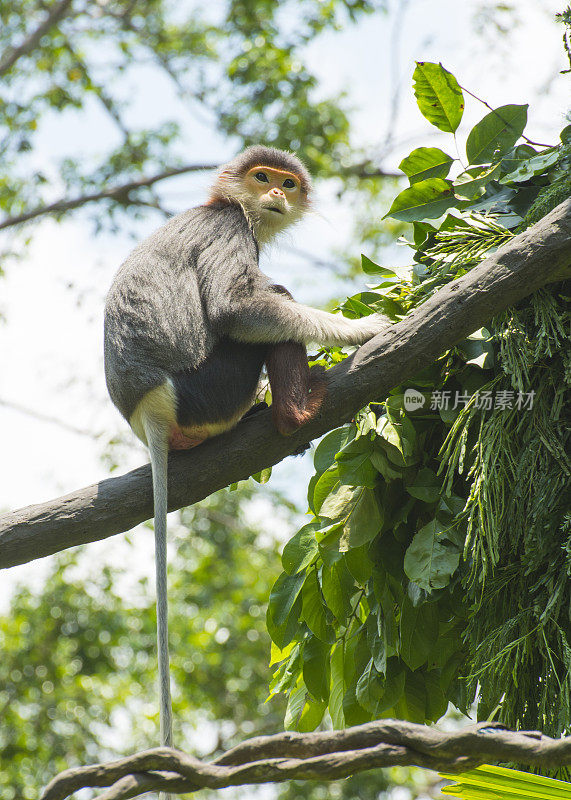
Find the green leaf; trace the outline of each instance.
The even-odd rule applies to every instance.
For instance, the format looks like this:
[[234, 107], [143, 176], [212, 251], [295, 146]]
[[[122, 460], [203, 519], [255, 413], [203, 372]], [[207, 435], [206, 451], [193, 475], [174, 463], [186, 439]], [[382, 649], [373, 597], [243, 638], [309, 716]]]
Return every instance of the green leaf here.
[[358, 584], [364, 585], [371, 576], [373, 569], [373, 564], [369, 557], [369, 544], [353, 548], [346, 552], [343, 557], [349, 572]]
[[459, 565], [460, 555], [460, 550], [445, 539], [445, 528], [435, 519], [418, 531], [407, 550], [404, 559], [404, 569], [407, 576], [422, 588], [429, 591], [447, 586], [451, 577]]
[[398, 194], [384, 218], [389, 216], [407, 222], [419, 221], [438, 218], [447, 210], [457, 204], [451, 184], [441, 178], [428, 178], [412, 185]]
[[439, 624], [437, 607], [432, 603], [428, 603], [415, 607], [406, 595], [401, 605], [400, 630], [400, 655], [407, 665], [414, 671], [427, 661], [429, 654], [437, 639]]
[[429, 503], [435, 502], [439, 498], [442, 487], [442, 480], [429, 468], [423, 467], [418, 472], [413, 482], [405, 486], [407, 492], [412, 496], [424, 502]]
[[272, 470], [270, 466], [253, 475], [252, 474], [252, 478], [257, 482], [261, 484], [264, 484], [268, 482], [271, 476]]
[[329, 494], [325, 498], [319, 509], [320, 516], [333, 520], [344, 519], [349, 515], [359, 497], [362, 488], [357, 486], [353, 486], [337, 483]]
[[346, 726], [351, 726], [360, 725], [371, 721], [372, 717], [371, 713], [363, 708], [363, 707], [358, 701], [356, 694], [356, 688], [357, 684], [355, 679], [348, 688], [343, 697], [343, 710]]
[[318, 544], [315, 535], [315, 531], [320, 529], [320, 524], [316, 522], [312, 522], [302, 527], [285, 545], [282, 556], [282, 565], [286, 573], [292, 575], [304, 569], [313, 562], [319, 553]]
[[397, 479], [402, 478], [402, 472], [394, 468], [390, 463], [384, 451], [376, 446], [371, 456], [371, 462], [382, 476], [386, 482]]
[[398, 280], [398, 276], [393, 269], [382, 267], [374, 262], [366, 256], [362, 254], [361, 257], [361, 268], [366, 274], [379, 275], [384, 276], [387, 280], [394, 281]]
[[[284, 649], [295, 637], [299, 637], [302, 631], [302, 627], [299, 622], [299, 617], [302, 605], [301, 600], [301, 596], [298, 596], [285, 620], [280, 625], [276, 625], [272, 617], [270, 604], [268, 607], [266, 617], [266, 626], [269, 634], [272, 640], [280, 649]], [[299, 574], [303, 576], [304, 572]]]
[[500, 179], [500, 183], [505, 184], [521, 182], [527, 181], [536, 175], [542, 174], [558, 161], [560, 154], [558, 150], [552, 150], [548, 152], [540, 154], [528, 159], [519, 165], [517, 168]]
[[354, 439], [355, 433], [353, 426], [344, 426], [333, 431], [324, 436], [317, 446], [314, 455], [314, 465], [315, 469], [318, 473], [322, 473], [331, 466], [334, 462], [336, 454], [350, 441]]
[[388, 662], [387, 668], [387, 672], [384, 683], [384, 690], [377, 707], [377, 715], [380, 716], [396, 706], [402, 697], [405, 687], [406, 673], [405, 669], [398, 659], [394, 658]]
[[296, 728], [301, 733], [313, 731], [321, 723], [325, 711], [327, 707], [327, 702], [316, 700], [307, 694], [305, 703]]
[[356, 697], [360, 705], [365, 709], [371, 712], [374, 717], [378, 716], [381, 700], [383, 693], [385, 680], [376, 670], [372, 657], [364, 670], [357, 683], [356, 688]]
[[571, 800], [571, 788], [569, 782], [542, 776], [518, 770], [488, 765], [483, 765], [460, 774], [451, 774], [443, 773], [439, 776], [455, 783], [442, 787], [441, 792], [446, 795], [464, 798], [464, 800], [511, 800], [519, 800], [523, 798], [527, 800]]
[[414, 150], [399, 164], [399, 168], [407, 175], [411, 184], [430, 178], [446, 178], [454, 159], [439, 148], [419, 147]]
[[454, 181], [454, 190], [456, 195], [462, 198], [473, 199], [481, 195], [488, 183], [492, 180], [497, 180], [501, 172], [501, 165], [498, 163], [483, 171], [480, 166], [471, 168], [460, 174]]
[[374, 490], [364, 487], [359, 487], [356, 501], [345, 522], [339, 546], [341, 552], [345, 552], [350, 548], [359, 546], [369, 542], [380, 532], [383, 522], [383, 515], [376, 498]]
[[384, 637], [381, 635], [383, 630], [382, 620], [378, 609], [377, 612], [371, 612], [366, 621], [366, 628], [367, 644], [372, 656], [375, 668], [383, 677], [386, 673], [387, 661], [387, 654]]
[[[408, 417], [400, 415], [391, 415], [392, 419], [385, 419], [380, 420], [377, 430], [380, 435], [381, 439], [386, 441], [395, 450], [387, 449], [388, 458], [399, 466], [411, 465], [419, 459], [415, 457], [416, 439], [416, 431], [413, 424]], [[394, 454], [394, 450], [398, 451]]]
[[345, 693], [344, 662], [344, 641], [340, 640], [336, 644], [332, 652], [331, 661], [331, 687], [328, 707], [334, 729], [343, 729], [345, 726], [345, 719], [343, 711], [343, 697]]
[[466, 144], [467, 159], [470, 164], [480, 164], [493, 162], [512, 148], [520, 137], [526, 125], [528, 104], [524, 105], [507, 105], [499, 107], [488, 114], [470, 131]]
[[325, 642], [330, 642], [334, 640], [334, 634], [327, 621], [324, 604], [320, 589], [316, 570], [312, 569], [306, 579], [302, 591], [302, 616], [305, 621], [312, 632], [317, 638]]
[[[315, 515], [320, 515], [322, 506], [324, 502], [332, 492], [338, 491], [340, 485], [340, 481], [337, 463], [333, 466], [328, 468], [318, 479], [312, 487], [312, 495], [310, 499], [310, 508]], [[324, 516], [328, 516], [326, 513]]]
[[284, 720], [284, 726], [285, 730], [296, 730], [303, 709], [306, 701], [307, 691], [305, 686], [301, 681], [301, 685], [296, 687], [289, 695], [287, 707]]
[[314, 637], [309, 637], [306, 641], [303, 650], [303, 677], [306, 685], [312, 696], [318, 700], [328, 701], [329, 697], [330, 665], [330, 646]]
[[[269, 686], [270, 696], [278, 693], [288, 691], [294, 686], [298, 678], [300, 653], [302, 648], [298, 642], [291, 645], [291, 652], [289, 657], [276, 671]], [[272, 641], [272, 647], [276, 646]]]
[[414, 91], [420, 111], [431, 124], [445, 132], [455, 132], [460, 124], [464, 109], [464, 100], [461, 88], [453, 75], [440, 64], [428, 62], [418, 62], [413, 74]]
[[353, 580], [342, 560], [330, 566], [323, 565], [321, 580], [321, 586], [324, 597], [328, 607], [334, 615], [340, 624], [344, 624], [351, 612], [350, 599], [356, 588]]
[[337, 454], [336, 459], [338, 465], [340, 478], [342, 483], [354, 486], [367, 486], [371, 488], [375, 486], [377, 475], [377, 471], [371, 462], [371, 457], [373, 450], [373, 444], [369, 438], [364, 436], [361, 436], [352, 442], [341, 452]]
[[506, 174], [516, 170], [531, 158], [538, 154], [534, 148], [527, 144], [521, 144], [516, 146], [505, 155], [501, 160], [502, 173]]
[[440, 674], [440, 670], [430, 670], [424, 674], [426, 690], [426, 701], [425, 716], [426, 720], [436, 722], [446, 713], [448, 706], [448, 701], [441, 687]]
[[285, 622], [297, 598], [300, 593], [306, 577], [305, 573], [299, 573], [296, 575], [289, 575], [282, 573], [275, 582], [270, 593], [270, 599], [268, 609], [273, 622], [277, 627]]
[[424, 723], [426, 716], [426, 687], [423, 672], [407, 672], [405, 682], [404, 691], [397, 706], [396, 711], [399, 718], [418, 723]]

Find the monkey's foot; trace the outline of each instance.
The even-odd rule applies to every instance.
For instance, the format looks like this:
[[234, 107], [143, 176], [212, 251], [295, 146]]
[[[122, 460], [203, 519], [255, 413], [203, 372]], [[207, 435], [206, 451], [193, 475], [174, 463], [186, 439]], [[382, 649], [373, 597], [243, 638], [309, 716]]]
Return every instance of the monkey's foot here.
[[193, 437], [185, 435], [181, 429], [177, 427], [173, 427], [170, 432], [168, 442], [168, 446], [170, 450], [183, 450], [190, 449], [202, 443], [208, 437]]

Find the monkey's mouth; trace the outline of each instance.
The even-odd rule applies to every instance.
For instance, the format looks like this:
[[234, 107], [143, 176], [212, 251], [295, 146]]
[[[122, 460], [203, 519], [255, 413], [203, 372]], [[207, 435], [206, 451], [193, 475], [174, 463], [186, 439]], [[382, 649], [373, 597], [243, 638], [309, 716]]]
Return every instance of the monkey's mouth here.
[[266, 208], [268, 209], [267, 210], [275, 212], [280, 214], [284, 214], [285, 213], [284, 210], [276, 206], [270, 206]]

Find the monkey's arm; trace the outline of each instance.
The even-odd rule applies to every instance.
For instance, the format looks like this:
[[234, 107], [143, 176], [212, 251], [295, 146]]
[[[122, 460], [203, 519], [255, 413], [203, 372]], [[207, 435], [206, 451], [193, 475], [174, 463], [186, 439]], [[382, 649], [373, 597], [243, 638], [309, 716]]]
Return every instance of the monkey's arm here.
[[285, 341], [292, 341], [306, 344], [312, 342], [326, 345], [361, 344], [387, 328], [390, 323], [384, 318], [375, 314], [356, 320], [352, 320], [296, 303], [283, 294], [278, 294], [269, 287], [267, 290], [257, 289], [253, 296], [229, 303], [222, 321], [227, 335], [236, 340], [252, 343], [271, 343]]

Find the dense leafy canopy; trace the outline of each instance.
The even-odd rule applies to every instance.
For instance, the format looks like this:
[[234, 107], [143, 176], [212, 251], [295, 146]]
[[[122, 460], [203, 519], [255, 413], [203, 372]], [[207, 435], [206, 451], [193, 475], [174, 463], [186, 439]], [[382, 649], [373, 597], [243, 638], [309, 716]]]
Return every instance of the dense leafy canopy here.
[[[271, 692], [289, 692], [286, 727], [306, 731], [319, 723], [326, 709], [337, 728], [391, 715], [420, 723], [439, 720], [450, 703], [466, 714], [477, 696], [479, 719], [494, 715], [511, 727], [537, 728], [555, 735], [570, 731], [571, 667], [569, 628], [571, 585], [571, 532], [565, 517], [565, 490], [570, 474], [562, 407], [566, 383], [565, 299], [558, 284], [494, 319], [382, 401], [369, 404], [351, 424], [326, 436], [316, 449], [308, 499], [312, 520], [284, 547], [283, 570], [271, 593], [267, 626], [274, 643], [275, 672]], [[395, 200], [388, 214], [413, 222], [414, 265], [406, 278], [363, 258], [363, 270], [378, 277], [378, 284], [346, 301], [343, 311], [353, 317], [380, 310], [396, 321], [551, 208], [571, 193], [571, 127], [564, 130], [559, 144], [538, 150], [528, 144], [517, 144], [525, 125], [526, 106], [505, 106], [486, 115], [467, 135], [468, 160], [480, 162], [468, 179], [446, 177], [455, 159], [437, 148], [417, 148], [401, 164], [411, 183]], [[463, 100], [454, 78], [439, 64], [418, 65], [415, 89], [421, 112], [439, 128], [452, 129], [444, 120], [457, 119]]]

